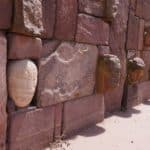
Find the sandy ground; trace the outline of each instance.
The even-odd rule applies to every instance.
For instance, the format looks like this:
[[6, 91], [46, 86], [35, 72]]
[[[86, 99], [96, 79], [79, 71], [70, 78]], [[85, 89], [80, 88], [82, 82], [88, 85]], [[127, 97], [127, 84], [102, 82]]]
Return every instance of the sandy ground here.
[[150, 101], [147, 102], [136, 107], [132, 109], [125, 113], [121, 112], [114, 113], [113, 115], [106, 118], [103, 123], [100, 123], [85, 130], [79, 133], [75, 136], [65, 142], [64, 141], [61, 145], [60, 143], [61, 147], [54, 150], [150, 150]]

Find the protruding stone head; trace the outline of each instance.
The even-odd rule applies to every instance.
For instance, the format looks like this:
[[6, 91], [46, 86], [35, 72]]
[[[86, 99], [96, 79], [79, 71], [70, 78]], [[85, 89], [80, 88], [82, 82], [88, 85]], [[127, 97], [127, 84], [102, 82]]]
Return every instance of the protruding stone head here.
[[107, 21], [113, 21], [116, 17], [118, 13], [119, 0], [106, 0], [106, 6], [105, 15], [107, 19]]
[[129, 84], [133, 84], [141, 80], [144, 75], [144, 72], [145, 64], [143, 60], [144, 59], [142, 59], [138, 57], [134, 57], [134, 58], [128, 60], [128, 80]]
[[104, 54], [104, 55], [99, 57], [97, 69], [97, 74], [96, 89], [97, 93], [104, 93], [108, 91], [112, 90], [117, 87], [119, 86], [121, 75], [121, 64], [119, 58], [117, 56], [109, 54]]
[[19, 107], [25, 107], [29, 105], [32, 100], [32, 99], [34, 95], [37, 83], [37, 75], [38, 73], [36, 65], [31, 61], [29, 60], [19, 60], [17, 61], [13, 61], [9, 64], [8, 69], [8, 86], [9, 94], [10, 98], [14, 101], [15, 105]]

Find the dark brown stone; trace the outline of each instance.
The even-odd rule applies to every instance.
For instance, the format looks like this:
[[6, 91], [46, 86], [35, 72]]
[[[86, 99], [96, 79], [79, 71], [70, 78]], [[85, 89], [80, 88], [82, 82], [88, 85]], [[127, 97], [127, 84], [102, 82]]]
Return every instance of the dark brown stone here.
[[121, 65], [120, 61], [117, 56], [112, 55], [108, 54], [104, 54], [103, 56], [99, 56], [97, 68], [96, 81], [96, 92], [99, 93], [105, 93], [111, 90], [113, 90], [117, 87], [118, 87], [120, 83], [121, 73]]
[[45, 57], [48, 56], [54, 52], [59, 45], [60, 43], [60, 41], [54, 40], [43, 40], [43, 45], [41, 55], [41, 57]]
[[35, 59], [40, 58], [41, 53], [42, 49], [42, 42], [40, 38], [37, 38], [31, 37], [15, 34], [9, 34], [8, 39], [9, 45], [8, 58], [11, 59], [21, 59], [30, 58]]
[[80, 13], [85, 13], [96, 16], [100, 17], [104, 16], [105, 4], [105, 0], [79, 0], [79, 9]]
[[0, 29], [6, 29], [10, 28], [11, 24], [12, 10], [12, 0], [0, 0]]
[[7, 42], [5, 36], [1, 31], [0, 33], [0, 85], [1, 83], [0, 90], [0, 150], [5, 150], [6, 134], [7, 120], [6, 109], [7, 95], [6, 78], [6, 71], [7, 55]]
[[81, 130], [81, 129], [93, 124], [95, 124], [102, 121], [104, 118], [104, 100], [102, 95], [92, 95], [94, 96], [85, 97], [81, 99], [74, 100], [67, 102], [65, 102], [64, 107], [63, 127], [63, 135], [66, 136], [67, 136], [75, 132], [76, 131]]
[[8, 141], [9, 149], [12, 150], [40, 150], [49, 145], [49, 143], [53, 141], [54, 125], [54, 107], [45, 107], [47, 108], [40, 109], [22, 110], [12, 113], [9, 117], [10, 128], [9, 129], [9, 136]]
[[102, 20], [98, 18], [82, 14], [79, 14], [78, 17], [78, 23], [77, 28], [76, 41], [79, 42], [88, 43], [98, 45], [96, 44], [108, 45], [109, 37], [109, 25]]
[[34, 36], [34, 35], [39, 36], [41, 36], [43, 34], [44, 30], [42, 16], [43, 18], [42, 7], [42, 1], [40, 0], [15, 0], [14, 3], [14, 15], [13, 22], [12, 31], [18, 33], [22, 33], [22, 34]]
[[57, 0], [56, 20], [55, 35], [56, 39], [63, 40], [74, 40], [75, 32], [76, 28], [77, 10], [77, 0]]
[[37, 92], [37, 97], [38, 105], [41, 106], [45, 106], [54, 104], [59, 103], [63, 101], [69, 100], [93, 94], [95, 82], [95, 78], [96, 66], [97, 62], [98, 50], [96, 46], [85, 44], [72, 43], [68, 42], [63, 42], [57, 49], [53, 54], [47, 57], [40, 59], [39, 64], [39, 82]]

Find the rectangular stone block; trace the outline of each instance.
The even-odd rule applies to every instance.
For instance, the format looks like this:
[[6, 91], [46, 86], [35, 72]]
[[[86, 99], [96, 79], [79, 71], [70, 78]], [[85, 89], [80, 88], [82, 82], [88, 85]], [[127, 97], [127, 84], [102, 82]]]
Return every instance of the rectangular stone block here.
[[145, 81], [147, 82], [141, 82], [138, 86], [139, 99], [140, 98], [141, 98], [143, 102], [144, 101], [150, 99], [150, 81]]
[[139, 18], [134, 15], [133, 12], [130, 12], [129, 18], [128, 29], [127, 44], [127, 49], [130, 50], [138, 50], [139, 36], [139, 25], [140, 23]]
[[12, 0], [0, 0], [0, 29], [6, 29], [10, 28], [11, 24], [12, 12]]
[[0, 150], [5, 150], [6, 135], [7, 121], [6, 107], [7, 99], [7, 93], [6, 76], [6, 72], [7, 56], [7, 41], [3, 32], [0, 32]]
[[42, 5], [42, 1], [40, 0], [15, 0], [14, 3], [14, 10], [13, 25], [11, 31], [18, 33], [24, 34], [27, 35], [35, 36], [40, 36], [44, 33], [43, 18]]
[[95, 124], [102, 121], [104, 118], [104, 100], [102, 95], [92, 95], [94, 96], [84, 97], [80, 99], [70, 101], [65, 103], [64, 106], [63, 124], [63, 133], [64, 137], [65, 137], [71, 134], [76, 132], [77, 131], [90, 125]]
[[54, 127], [54, 107], [47, 107], [45, 108], [37, 109], [25, 110], [21, 110], [10, 114], [9, 119], [9, 129], [8, 136], [9, 134], [8, 141], [8, 146], [9, 150], [41, 150], [45, 147], [49, 145], [49, 143], [53, 141]]
[[138, 50], [143, 50], [144, 42], [144, 31], [145, 21], [142, 19], [140, 19], [139, 22], [139, 28], [138, 41]]
[[58, 47], [55, 52], [51, 55], [40, 59], [38, 64], [39, 68], [39, 78], [37, 92], [37, 105], [40, 107], [44, 107], [46, 106], [55, 104], [60, 103], [85, 96], [92, 95], [94, 91], [95, 81], [96, 67], [98, 55], [98, 51], [97, 47], [92, 45], [86, 44], [77, 43], [69, 42], [62, 42]]
[[92, 44], [98, 45], [100, 44], [104, 45], [108, 45], [109, 37], [109, 25], [99, 18], [98, 18], [83, 14], [79, 14], [78, 17], [78, 21], [76, 37], [76, 41], [79, 42], [87, 43]]
[[105, 0], [79, 0], [79, 12], [81, 13], [85, 13], [95, 16], [102, 17], [104, 16], [105, 6]]
[[26, 58], [36, 59], [40, 58], [42, 50], [42, 42], [40, 38], [38, 38], [26, 36], [21, 35], [17, 34], [9, 34], [8, 37], [9, 50], [8, 51], [8, 59], [28, 59]]
[[56, 21], [55, 34], [55, 38], [61, 40], [74, 40], [75, 33], [77, 20], [77, 11], [78, 9], [77, 0], [57, 0], [57, 4], [56, 17]]

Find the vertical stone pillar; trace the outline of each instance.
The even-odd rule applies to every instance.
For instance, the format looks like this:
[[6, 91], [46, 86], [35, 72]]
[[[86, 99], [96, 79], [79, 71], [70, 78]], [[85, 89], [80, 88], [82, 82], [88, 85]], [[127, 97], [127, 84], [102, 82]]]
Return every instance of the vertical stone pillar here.
[[7, 45], [6, 40], [4, 33], [0, 32], [0, 150], [4, 150], [5, 149], [6, 133], [7, 122], [6, 107], [7, 96], [6, 79], [6, 67], [7, 57], [6, 59], [7, 54], [7, 50], [6, 45]]

